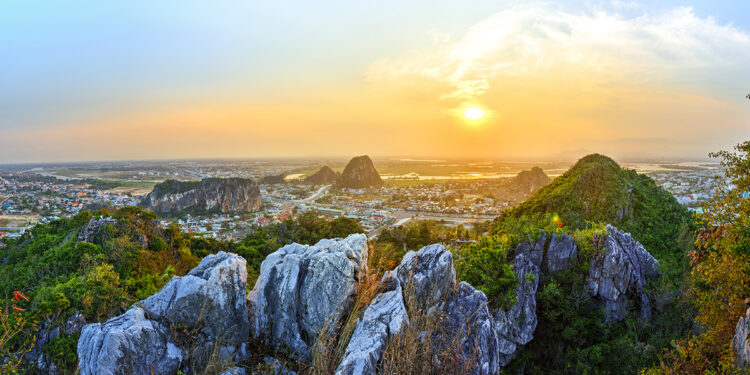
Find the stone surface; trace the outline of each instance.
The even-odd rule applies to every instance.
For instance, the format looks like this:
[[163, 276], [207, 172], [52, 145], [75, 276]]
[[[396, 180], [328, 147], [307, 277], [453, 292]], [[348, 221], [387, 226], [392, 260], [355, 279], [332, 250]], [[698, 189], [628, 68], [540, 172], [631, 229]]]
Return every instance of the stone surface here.
[[161, 213], [176, 213], [187, 210], [199, 212], [220, 212], [224, 213], [257, 211], [262, 204], [259, 187], [253, 180], [240, 178], [209, 178], [201, 181], [182, 181], [168, 180], [155, 186], [152, 192], [145, 196], [141, 203], [142, 207]]
[[67, 319], [65, 327], [65, 331], [66, 335], [69, 335], [80, 332], [82, 328], [86, 323], [84, 315], [78, 312], [71, 316]]
[[124, 314], [102, 324], [97, 323], [84, 326], [78, 345], [80, 375], [146, 374], [174, 374], [178, 369], [183, 358], [181, 350], [170, 340], [166, 327], [159, 323], [146, 318], [143, 309], [134, 306]]
[[48, 374], [57, 374], [58, 370], [51, 360], [43, 351], [45, 346], [60, 335], [60, 327], [55, 327], [53, 328], [50, 322], [45, 321], [37, 326], [36, 339], [32, 348], [24, 357], [24, 360], [35, 365], [38, 370]]
[[546, 252], [544, 264], [546, 272], [553, 273], [569, 268], [577, 260], [577, 247], [573, 238], [565, 234], [561, 235], [553, 234]]
[[500, 366], [505, 366], [515, 357], [520, 347], [531, 341], [537, 324], [536, 305], [536, 294], [541, 274], [538, 266], [542, 263], [546, 236], [542, 232], [542, 237], [533, 244], [528, 241], [523, 242], [517, 246], [515, 255], [511, 263], [515, 275], [519, 282], [515, 292], [516, 302], [509, 310], [497, 309], [494, 314], [495, 330], [498, 342], [498, 353]]
[[[138, 303], [124, 314], [109, 320], [103, 324], [91, 324], [84, 326], [78, 345], [79, 365], [82, 374], [104, 374], [149, 373], [153, 368], [154, 374], [172, 374], [179, 368], [192, 367], [196, 372], [204, 367], [216, 344], [221, 345], [218, 351], [222, 360], [240, 361], [248, 356], [246, 344], [249, 337], [249, 323], [245, 298], [247, 274], [245, 259], [234, 254], [220, 252], [204, 258], [198, 266], [182, 277], [173, 277], [161, 291]], [[175, 327], [191, 333], [189, 338], [176, 331], [173, 338], [166, 327]]]
[[469, 360], [473, 361], [471, 374], [498, 374], [500, 366], [499, 346], [494, 319], [489, 308], [487, 298], [484, 293], [475, 289], [469, 284], [465, 282], [458, 283], [457, 289], [440, 308], [446, 318], [445, 331], [450, 333], [453, 338], [458, 340], [458, 344], [464, 357], [460, 360]]
[[408, 315], [403, 300], [402, 289], [400, 283], [396, 277], [391, 275], [381, 282], [383, 289], [380, 294], [375, 297], [365, 310], [352, 335], [348, 344], [342, 361], [337, 368], [336, 373], [338, 375], [375, 374], [377, 366], [388, 339], [391, 335], [399, 333], [404, 324], [408, 324]]
[[410, 251], [404, 256], [400, 265], [384, 277], [380, 285], [381, 291], [366, 309], [349, 342], [343, 359], [337, 370], [336, 374], [374, 374], [388, 339], [414, 320], [408, 316], [408, 311], [425, 311], [441, 321], [444, 326], [439, 332], [435, 332], [437, 345], [456, 345], [461, 349], [459, 359], [471, 364], [470, 374], [493, 374], [499, 371], [498, 363], [497, 338], [494, 332], [494, 323], [487, 304], [486, 296], [466, 283], [457, 284], [452, 255], [441, 245], [429, 245], [416, 252]]
[[238, 367], [233, 367], [222, 372], [220, 375], [246, 375], [246, 371], [244, 368]]
[[627, 303], [632, 297], [640, 309], [642, 318], [649, 319], [651, 314], [651, 303], [644, 289], [648, 281], [660, 276], [659, 263], [640, 243], [634, 240], [630, 234], [623, 232], [608, 224], [607, 229], [608, 234], [605, 244], [605, 252], [593, 257], [586, 281], [587, 287], [593, 297], [605, 307], [606, 321], [618, 321], [623, 319], [627, 312]]
[[747, 370], [750, 364], [750, 344], [748, 341], [748, 335], [750, 335], [750, 309], [748, 309], [745, 316], [738, 320], [733, 339], [732, 346], [735, 352], [737, 365], [744, 370]]
[[360, 277], [367, 271], [367, 258], [368, 252], [367, 237], [363, 234], [353, 234], [344, 239], [330, 239], [322, 240], [313, 246], [294, 244], [283, 247], [270, 255], [263, 261], [258, 279], [254, 288], [247, 294], [247, 301], [252, 333], [256, 336], [263, 335], [270, 338], [275, 346], [288, 350], [292, 356], [309, 361], [311, 347], [324, 326], [335, 327], [348, 312], [352, 304]]

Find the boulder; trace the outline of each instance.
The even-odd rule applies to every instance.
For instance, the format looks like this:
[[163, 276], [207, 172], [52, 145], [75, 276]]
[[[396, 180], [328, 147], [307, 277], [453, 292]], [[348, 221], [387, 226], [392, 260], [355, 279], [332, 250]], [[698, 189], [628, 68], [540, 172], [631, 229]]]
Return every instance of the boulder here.
[[628, 233], [623, 232], [608, 224], [606, 228], [608, 233], [605, 243], [605, 252], [593, 257], [586, 281], [586, 286], [592, 296], [604, 307], [607, 321], [618, 321], [623, 319], [627, 312], [627, 305], [630, 298], [634, 299], [640, 309], [641, 316], [646, 319], [650, 319], [651, 313], [650, 301], [644, 289], [648, 281], [660, 276], [659, 263], [647, 250]]
[[182, 351], [170, 339], [167, 328], [158, 322], [146, 318], [144, 310], [138, 307], [133, 307], [124, 314], [109, 320], [103, 324], [97, 323], [84, 326], [78, 344], [79, 367], [81, 375], [147, 374], [174, 374], [178, 370], [183, 359]]
[[268, 256], [262, 263], [259, 277], [254, 288], [247, 294], [247, 305], [253, 335], [269, 337], [275, 347], [287, 349], [291, 356], [306, 361], [310, 359], [311, 347], [324, 327], [335, 328], [351, 308], [360, 278], [367, 270], [368, 243], [365, 234], [353, 234], [344, 239], [325, 239], [312, 246], [293, 244], [285, 246]]
[[737, 323], [733, 339], [732, 346], [735, 352], [737, 366], [744, 370], [747, 370], [750, 363], [750, 343], [748, 343], [748, 337], [750, 334], [750, 309], [748, 309], [745, 316], [740, 318]]
[[[79, 366], [82, 374], [118, 374], [135, 373], [174, 374], [179, 367], [199, 371], [204, 367], [211, 353], [218, 352], [222, 360], [244, 360], [248, 355], [246, 345], [249, 333], [249, 324], [245, 296], [247, 274], [245, 259], [234, 254], [220, 252], [204, 258], [198, 266], [183, 277], [173, 277], [162, 290], [135, 305], [123, 315], [113, 318], [102, 324], [97, 323], [84, 326], [78, 344]], [[215, 350], [214, 345], [221, 345]]]

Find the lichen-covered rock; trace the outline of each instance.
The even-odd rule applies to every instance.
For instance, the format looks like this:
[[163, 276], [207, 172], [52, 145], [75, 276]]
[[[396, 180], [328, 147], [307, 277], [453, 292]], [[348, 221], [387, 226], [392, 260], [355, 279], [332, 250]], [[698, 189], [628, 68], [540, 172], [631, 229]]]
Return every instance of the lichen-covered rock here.
[[247, 301], [252, 333], [257, 336], [263, 334], [268, 336], [277, 347], [283, 347], [292, 352], [289, 354], [304, 360], [309, 360], [311, 346], [325, 325], [333, 328], [348, 311], [352, 305], [359, 279], [367, 270], [367, 258], [368, 252], [367, 237], [363, 234], [353, 234], [344, 239], [330, 239], [322, 240], [313, 246], [293, 244], [281, 248], [267, 257], [262, 263], [259, 277], [254, 288], [247, 294]]
[[644, 289], [648, 281], [660, 276], [659, 263], [646, 249], [629, 234], [621, 231], [608, 224], [606, 228], [608, 233], [605, 244], [606, 251], [602, 254], [597, 255], [592, 259], [586, 284], [592, 296], [604, 306], [607, 321], [618, 321], [623, 319], [627, 312], [627, 304], [630, 298], [634, 298], [639, 307], [643, 318], [649, 319], [651, 315], [650, 301]]
[[[246, 344], [249, 337], [249, 323], [245, 298], [247, 274], [245, 259], [234, 254], [220, 252], [204, 258], [198, 266], [182, 277], [173, 277], [161, 291], [138, 303], [126, 313], [101, 324], [91, 324], [84, 326], [78, 345], [79, 365], [82, 374], [122, 374], [139, 373], [172, 374], [179, 368], [191, 367], [195, 372], [204, 367], [215, 345], [219, 344], [218, 352], [222, 360], [244, 360], [248, 354]], [[171, 337], [167, 327], [185, 327], [194, 337]]]
[[388, 339], [391, 335], [398, 334], [403, 326], [408, 323], [408, 315], [403, 300], [402, 290], [399, 280], [394, 276], [387, 275], [381, 283], [383, 291], [373, 299], [365, 310], [352, 335], [348, 344], [343, 358], [336, 371], [336, 375], [375, 374], [377, 366]]
[[78, 343], [79, 367], [81, 375], [147, 374], [174, 374], [178, 369], [183, 358], [181, 350], [170, 340], [166, 327], [155, 321], [147, 319], [142, 308], [133, 307], [124, 314], [114, 318], [102, 324], [98, 323], [85, 325]]
[[747, 369], [750, 364], [750, 344], [748, 341], [748, 337], [750, 334], [750, 309], [748, 309], [745, 316], [740, 318], [737, 323], [733, 339], [732, 346], [735, 352], [737, 366], [745, 370]]
[[453, 267], [453, 256], [441, 245], [435, 244], [424, 247], [417, 252], [411, 251], [404, 255], [400, 264], [394, 271], [395, 275], [399, 280], [406, 294], [417, 302], [422, 307], [429, 307], [443, 300], [448, 294], [452, 293], [456, 283], [456, 273]]

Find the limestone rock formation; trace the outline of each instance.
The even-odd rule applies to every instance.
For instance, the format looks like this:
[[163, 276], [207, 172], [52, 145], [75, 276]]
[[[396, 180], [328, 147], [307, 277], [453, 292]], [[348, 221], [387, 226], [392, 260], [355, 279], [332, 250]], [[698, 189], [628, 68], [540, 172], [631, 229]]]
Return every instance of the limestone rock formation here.
[[[204, 367], [216, 344], [221, 345], [216, 351], [223, 360], [243, 360], [248, 354], [246, 345], [249, 329], [245, 296], [247, 275], [245, 260], [237, 255], [221, 252], [204, 258], [198, 266], [183, 277], [173, 277], [162, 290], [134, 306], [123, 315], [113, 318], [102, 324], [98, 323], [84, 326], [78, 344], [79, 367], [82, 375], [91, 374], [123, 374], [138, 373], [173, 374], [179, 369], [188, 368], [197, 371]], [[170, 327], [185, 329], [183, 333], [170, 333]]]
[[455, 345], [461, 350], [458, 361], [470, 361], [472, 374], [493, 374], [498, 372], [497, 338], [494, 332], [494, 322], [488, 308], [486, 296], [466, 283], [456, 284], [452, 255], [442, 245], [429, 245], [416, 252], [411, 251], [406, 254], [398, 267], [385, 276], [381, 284], [384, 290], [366, 309], [349, 342], [342, 361], [337, 370], [336, 374], [373, 374], [389, 337], [399, 333], [406, 324], [410, 324], [409, 311], [425, 311], [444, 322], [445, 329], [435, 334], [444, 336], [435, 341]]
[[381, 186], [383, 183], [369, 156], [365, 155], [352, 158], [338, 179], [337, 186], [345, 188], [353, 188], [357, 189], [375, 186]]
[[274, 345], [289, 350], [290, 354], [303, 360], [309, 360], [311, 347], [326, 323], [332, 327], [347, 314], [352, 304], [360, 277], [367, 271], [368, 244], [365, 234], [353, 234], [344, 239], [323, 239], [313, 246], [294, 244], [285, 246], [268, 256], [262, 263], [259, 277], [253, 290], [248, 293], [247, 301], [252, 333], [256, 336], [263, 335], [270, 338]]
[[327, 185], [336, 183], [337, 179], [339, 178], [339, 174], [334, 171], [328, 166], [323, 166], [319, 171], [309, 176], [304, 179], [304, 183], [308, 184], [319, 185]]
[[212, 213], [249, 212], [259, 210], [262, 202], [258, 185], [252, 180], [240, 178], [210, 178], [200, 181], [184, 181], [168, 180], [155, 186], [152, 192], [143, 198], [140, 206], [164, 214], [177, 214], [185, 211], [195, 213]]
[[748, 337], [750, 334], [750, 309], [748, 309], [745, 316], [740, 318], [737, 323], [733, 339], [732, 346], [735, 352], [737, 366], [744, 370], [747, 370], [750, 363], [750, 344], [748, 341]]
[[511, 262], [515, 275], [519, 282], [515, 292], [516, 302], [509, 310], [498, 309], [494, 315], [495, 328], [497, 335], [500, 366], [505, 366], [515, 357], [520, 347], [531, 341], [537, 325], [536, 302], [536, 294], [541, 276], [541, 267], [544, 257], [546, 237], [546, 233], [542, 232], [540, 238], [534, 242], [526, 241], [519, 244], [515, 250], [515, 255]]
[[659, 263], [640, 243], [634, 240], [630, 234], [623, 232], [613, 226], [609, 225], [606, 227], [608, 234], [605, 245], [606, 251], [602, 254], [597, 255], [592, 259], [586, 284], [592, 296], [605, 307], [607, 321], [617, 321], [625, 318], [628, 301], [633, 298], [639, 307], [643, 318], [650, 319], [651, 311], [650, 301], [644, 289], [648, 281], [660, 277]]
[[512, 180], [511, 185], [521, 191], [528, 193], [533, 193], [540, 188], [548, 184], [552, 181], [543, 171], [540, 167], [534, 167], [528, 171], [522, 171]]

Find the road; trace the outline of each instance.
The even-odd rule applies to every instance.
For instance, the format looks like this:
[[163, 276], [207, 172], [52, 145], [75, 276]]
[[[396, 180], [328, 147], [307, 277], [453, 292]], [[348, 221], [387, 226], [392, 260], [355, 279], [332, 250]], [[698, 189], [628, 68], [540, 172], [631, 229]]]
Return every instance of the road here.
[[326, 185], [324, 186], [323, 186], [310, 196], [306, 198], [299, 200], [295, 200], [291, 202], [302, 203], [309, 203], [314, 201], [323, 195], [328, 191], [331, 186], [332, 185]]

